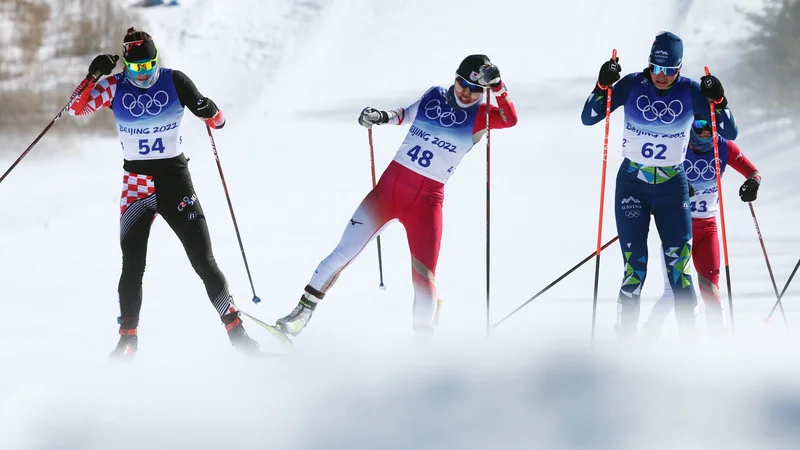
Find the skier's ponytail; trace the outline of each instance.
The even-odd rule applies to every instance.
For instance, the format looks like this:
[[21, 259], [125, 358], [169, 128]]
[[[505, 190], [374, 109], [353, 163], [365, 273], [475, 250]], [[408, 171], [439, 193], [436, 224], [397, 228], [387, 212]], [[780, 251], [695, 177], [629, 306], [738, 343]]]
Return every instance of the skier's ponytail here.
[[137, 30], [133, 27], [130, 27], [127, 32], [122, 42], [126, 42], [143, 41], [152, 40], [152, 37], [146, 32]]

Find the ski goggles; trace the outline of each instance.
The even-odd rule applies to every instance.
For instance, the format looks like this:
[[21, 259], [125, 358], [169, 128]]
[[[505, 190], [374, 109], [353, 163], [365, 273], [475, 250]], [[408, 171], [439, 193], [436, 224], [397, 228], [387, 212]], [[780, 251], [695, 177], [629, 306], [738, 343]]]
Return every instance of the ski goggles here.
[[478, 85], [474, 84], [468, 81], [462, 77], [458, 76], [457, 81], [460, 87], [464, 89], [468, 89], [472, 93], [483, 93], [485, 87]]
[[698, 134], [702, 133], [704, 131], [712, 131], [712, 128], [710, 122], [706, 120], [702, 119], [698, 119], [693, 122], [692, 125], [694, 132]]
[[666, 67], [653, 64], [649, 64], [649, 68], [652, 74], [660, 74], [662, 73], [667, 76], [671, 76], [676, 75], [679, 71], [681, 67], [680, 66], [676, 67]]
[[123, 58], [125, 64], [128, 69], [132, 72], [145, 72], [150, 71], [156, 66], [158, 59], [158, 55], [154, 59], [147, 61], [133, 62], [129, 62]]

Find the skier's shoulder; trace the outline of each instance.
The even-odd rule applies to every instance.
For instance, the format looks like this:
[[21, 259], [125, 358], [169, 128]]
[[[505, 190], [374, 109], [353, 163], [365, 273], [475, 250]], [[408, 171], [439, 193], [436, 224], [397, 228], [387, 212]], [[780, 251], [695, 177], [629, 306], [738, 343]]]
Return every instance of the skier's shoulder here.
[[119, 73], [106, 77], [100, 80], [97, 84], [100, 87], [108, 87], [114, 85], [118, 85], [122, 83], [125, 78], [124, 72], [119, 72]]
[[649, 81], [649, 80], [645, 73], [641, 71], [633, 72], [623, 77], [620, 81], [624, 81], [630, 83], [634, 83], [641, 82], [641, 80]]
[[618, 98], [622, 98], [624, 103], [637, 84], [640, 84], [640, 80], [643, 80], [642, 85], [647, 87], [648, 80], [643, 76], [641, 72], [634, 72], [626, 75], [614, 84], [614, 92]]
[[682, 89], [688, 89], [686, 90], [694, 89], [695, 87], [699, 90], [700, 87], [698, 82], [695, 81], [688, 77], [681, 75], [680, 74], [673, 84], [673, 88]]
[[445, 97], [448, 89], [442, 86], [431, 86], [422, 94], [421, 98], [424, 98], [431, 95]]

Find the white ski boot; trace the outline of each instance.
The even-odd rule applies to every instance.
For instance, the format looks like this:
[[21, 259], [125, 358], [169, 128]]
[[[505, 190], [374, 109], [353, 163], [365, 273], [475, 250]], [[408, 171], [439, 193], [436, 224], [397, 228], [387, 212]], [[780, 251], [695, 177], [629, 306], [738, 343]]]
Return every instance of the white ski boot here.
[[307, 326], [317, 305], [317, 303], [305, 298], [309, 294], [304, 294], [301, 298], [298, 304], [290, 314], [276, 321], [276, 327], [282, 332], [287, 335], [296, 336]]

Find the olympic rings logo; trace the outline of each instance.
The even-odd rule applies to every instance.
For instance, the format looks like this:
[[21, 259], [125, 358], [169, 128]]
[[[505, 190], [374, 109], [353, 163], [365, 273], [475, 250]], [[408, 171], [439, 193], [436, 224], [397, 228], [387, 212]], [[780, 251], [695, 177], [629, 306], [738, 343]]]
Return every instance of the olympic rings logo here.
[[162, 112], [163, 107], [167, 105], [169, 101], [169, 96], [164, 90], [160, 90], [152, 96], [148, 94], [142, 94], [137, 97], [127, 92], [122, 98], [122, 106], [134, 117], [142, 117], [145, 113], [151, 116], [155, 116]]
[[630, 219], [634, 219], [640, 217], [641, 213], [641, 211], [639, 210], [628, 210], [626, 211], [625, 212], [625, 216]]
[[638, 97], [635, 103], [645, 120], [652, 122], [658, 120], [665, 124], [672, 124], [682, 113], [684, 108], [682, 102], [676, 99], [669, 102], [669, 104], [661, 100], [657, 100], [651, 103], [649, 97], [643, 94]]
[[434, 120], [438, 120], [441, 125], [448, 128], [457, 125], [463, 124], [468, 119], [468, 112], [461, 110], [455, 110], [449, 107], [442, 108], [440, 101], [437, 99], [432, 99], [424, 106], [425, 116], [429, 119]]
[[700, 181], [698, 180], [707, 181], [714, 180], [716, 176], [716, 165], [717, 159], [713, 159], [710, 161], [701, 159], [694, 162], [688, 159], [684, 160], [684, 168], [688, 182]]

